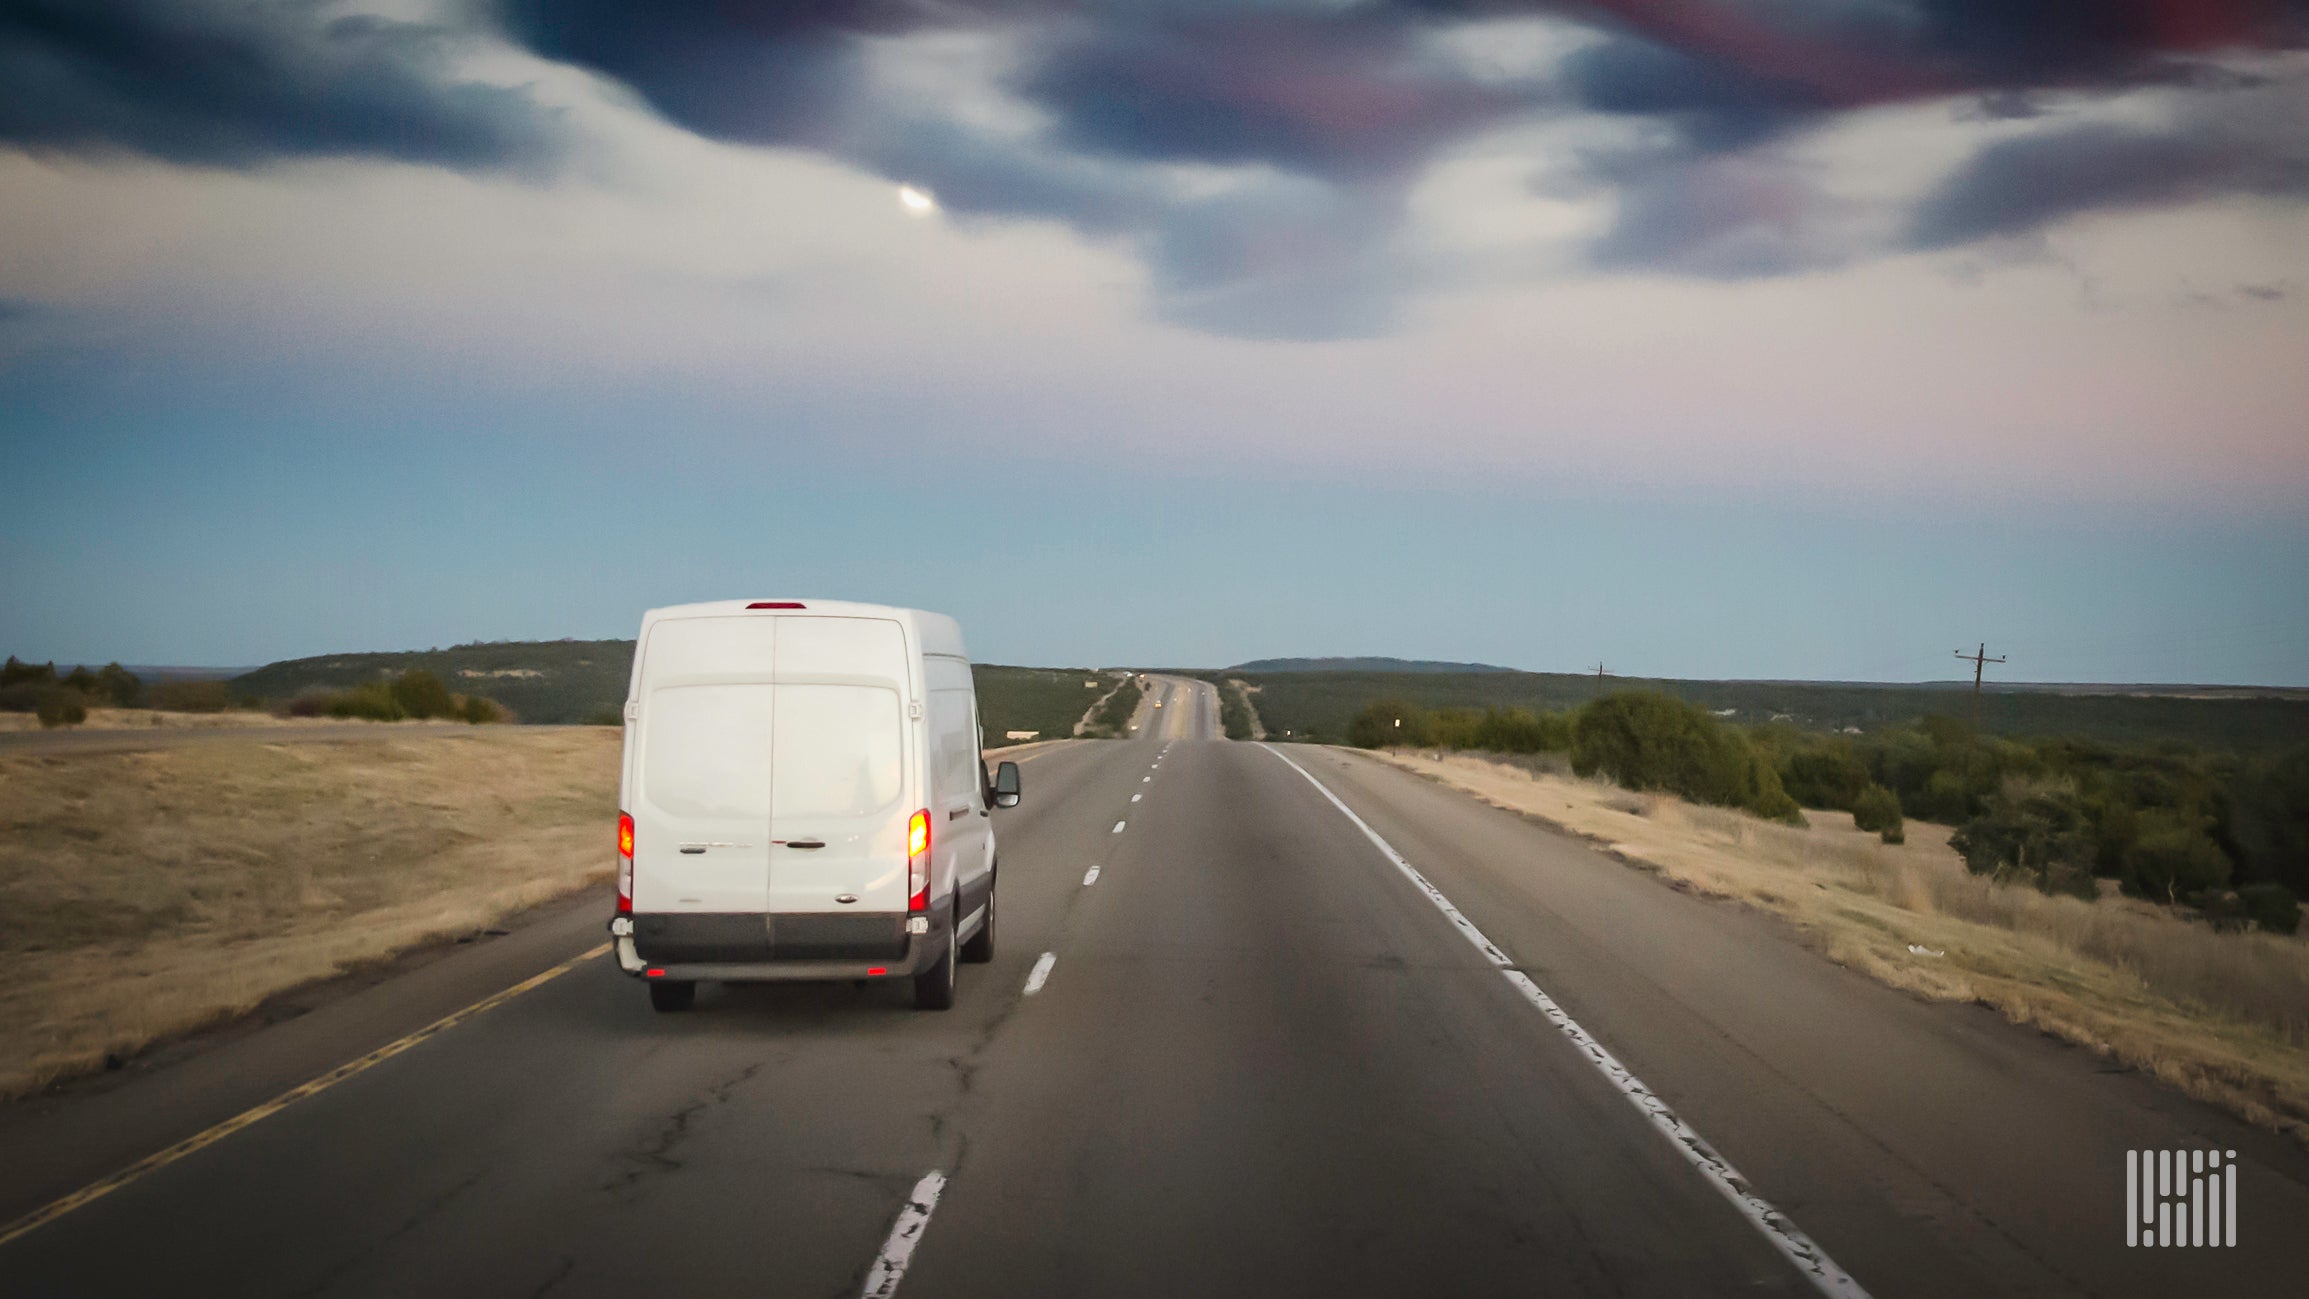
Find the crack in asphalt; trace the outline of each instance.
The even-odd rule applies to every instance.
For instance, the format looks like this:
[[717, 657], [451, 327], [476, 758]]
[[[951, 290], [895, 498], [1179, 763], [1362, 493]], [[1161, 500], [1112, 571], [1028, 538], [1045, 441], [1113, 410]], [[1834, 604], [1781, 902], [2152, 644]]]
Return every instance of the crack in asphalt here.
[[685, 1164], [673, 1154], [689, 1137], [693, 1119], [708, 1110], [727, 1103], [736, 1090], [759, 1074], [765, 1064], [757, 1062], [710, 1086], [702, 1095], [669, 1114], [651, 1142], [624, 1155], [631, 1165], [602, 1189], [613, 1194], [631, 1189], [647, 1177], [681, 1171]]

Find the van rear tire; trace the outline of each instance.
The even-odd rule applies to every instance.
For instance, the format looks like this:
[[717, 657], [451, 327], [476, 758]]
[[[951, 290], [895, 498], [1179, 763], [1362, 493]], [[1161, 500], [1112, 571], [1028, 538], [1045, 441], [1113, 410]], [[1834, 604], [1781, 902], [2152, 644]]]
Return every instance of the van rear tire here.
[[655, 981], [648, 984], [651, 1003], [654, 1010], [663, 1013], [681, 1012], [691, 1008], [695, 1001], [696, 987], [694, 982], [675, 982]]
[[959, 918], [950, 912], [950, 922], [946, 930], [947, 941], [943, 953], [931, 968], [913, 978], [916, 1009], [944, 1011], [951, 1008], [955, 1001], [955, 981], [957, 958], [956, 933]]
[[995, 890], [990, 880], [982, 924], [978, 932], [959, 948], [960, 958], [964, 963], [983, 964], [991, 962], [994, 956], [994, 934], [996, 914], [995, 899]]

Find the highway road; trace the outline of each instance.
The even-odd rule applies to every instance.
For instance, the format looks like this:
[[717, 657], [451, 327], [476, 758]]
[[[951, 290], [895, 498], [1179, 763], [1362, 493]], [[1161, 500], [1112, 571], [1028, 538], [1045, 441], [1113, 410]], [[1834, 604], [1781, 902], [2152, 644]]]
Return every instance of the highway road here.
[[[2309, 1260], [2309, 1161], [2298, 1148], [1970, 1007], [1922, 1004], [1806, 952], [1767, 916], [1686, 895], [1534, 824], [1349, 752], [1220, 741], [1210, 686], [1158, 678], [1131, 740], [1066, 743], [1027, 756], [1025, 805], [1000, 815], [1002, 921], [994, 963], [964, 968], [953, 1012], [915, 1012], [903, 986], [707, 987], [693, 1013], [665, 1016], [597, 954], [607, 896], [554, 908], [513, 932], [154, 1071], [0, 1111], [0, 1221], [31, 1213], [190, 1136], [206, 1140], [0, 1243], [0, 1289], [11, 1295], [1343, 1295], [2296, 1295]], [[2180, 1146], [2239, 1152], [2240, 1248], [2127, 1249], [2122, 1152]], [[325, 1085], [274, 1109], [268, 1099], [317, 1077]]]

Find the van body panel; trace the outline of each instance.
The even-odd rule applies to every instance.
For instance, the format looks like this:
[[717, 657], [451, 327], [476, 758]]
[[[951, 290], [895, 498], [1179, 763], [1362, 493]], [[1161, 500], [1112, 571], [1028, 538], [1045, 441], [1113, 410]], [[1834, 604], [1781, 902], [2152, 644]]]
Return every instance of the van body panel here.
[[[617, 941], [622, 968], [667, 979], [775, 979], [901, 977], [932, 968], [957, 921], [966, 935], [977, 929], [992, 886], [993, 843], [973, 683], [959, 627], [941, 614], [843, 602], [804, 601], [802, 609], [750, 609], [744, 600], [656, 609], [645, 615], [629, 686], [620, 798], [635, 823], [631, 930]], [[907, 932], [907, 820], [918, 808], [931, 814], [933, 901], [926, 934]]]
[[908, 699], [912, 692], [906, 643], [900, 623], [889, 619], [780, 617], [777, 636], [767, 909], [773, 913], [906, 910], [907, 821], [919, 803], [907, 801]]
[[731, 618], [670, 618], [652, 624], [636, 656], [637, 670], [647, 665], [636, 728], [629, 728], [629, 792], [626, 808], [635, 819], [634, 898], [654, 912], [757, 913], [767, 907], [774, 692], [772, 686], [774, 627]]

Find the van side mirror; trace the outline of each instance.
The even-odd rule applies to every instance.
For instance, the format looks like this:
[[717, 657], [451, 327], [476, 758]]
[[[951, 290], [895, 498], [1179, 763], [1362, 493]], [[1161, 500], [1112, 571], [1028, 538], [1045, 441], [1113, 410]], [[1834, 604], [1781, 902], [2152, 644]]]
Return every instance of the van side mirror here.
[[1009, 808], [1018, 806], [1021, 799], [1021, 777], [1017, 762], [1005, 761], [1000, 763], [995, 774], [993, 786], [993, 801], [996, 807]]

